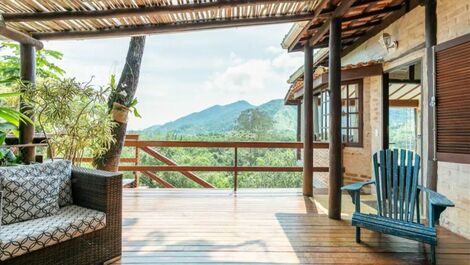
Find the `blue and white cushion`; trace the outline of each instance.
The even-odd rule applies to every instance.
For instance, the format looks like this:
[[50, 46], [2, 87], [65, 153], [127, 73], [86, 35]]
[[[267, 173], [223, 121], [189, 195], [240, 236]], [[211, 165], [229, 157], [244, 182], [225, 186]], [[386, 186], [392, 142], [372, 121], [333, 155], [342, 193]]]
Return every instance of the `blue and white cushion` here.
[[12, 176], [21, 177], [35, 177], [50, 176], [54, 175], [60, 177], [59, 183], [60, 181], [59, 205], [62, 206], [70, 205], [73, 203], [72, 194], [71, 176], [72, 168], [71, 162], [66, 160], [55, 160], [50, 162], [46, 162], [42, 164], [24, 165], [9, 167], [0, 167], [0, 191], [2, 188], [1, 183], [1, 179], [5, 177], [14, 177]]
[[58, 199], [59, 201], [59, 184], [60, 176], [55, 176], [33, 177], [27, 176], [29, 177], [4, 177], [1, 181], [3, 189], [2, 191], [3, 195], [2, 220], [3, 225], [49, 216], [58, 212], [59, 208]]
[[53, 245], [66, 241], [103, 228], [106, 226], [106, 214], [102, 212], [73, 205], [61, 208], [57, 214], [48, 217], [17, 223], [2, 226], [0, 230], [0, 263], [5, 260]]

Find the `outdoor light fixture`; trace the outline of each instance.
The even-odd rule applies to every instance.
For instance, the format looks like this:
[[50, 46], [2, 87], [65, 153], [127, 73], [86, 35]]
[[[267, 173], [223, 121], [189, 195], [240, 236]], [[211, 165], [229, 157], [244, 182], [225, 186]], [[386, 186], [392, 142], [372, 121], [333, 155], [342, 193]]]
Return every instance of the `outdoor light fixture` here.
[[380, 38], [379, 41], [379, 42], [388, 52], [390, 49], [394, 49], [398, 48], [398, 41], [394, 40], [393, 39], [392, 35], [389, 34], [384, 32]]

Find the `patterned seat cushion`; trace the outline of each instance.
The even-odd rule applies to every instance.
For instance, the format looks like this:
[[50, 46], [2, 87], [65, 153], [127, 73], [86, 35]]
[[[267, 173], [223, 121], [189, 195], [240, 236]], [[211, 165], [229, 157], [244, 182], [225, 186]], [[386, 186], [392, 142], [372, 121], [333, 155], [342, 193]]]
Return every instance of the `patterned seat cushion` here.
[[106, 225], [106, 214], [101, 212], [73, 205], [71, 205], [61, 208], [57, 214], [48, 217], [7, 225], [3, 225], [0, 230], [0, 262], [10, 258], [18, 256], [49, 246], [104, 228]]
[[[64, 206], [73, 204], [72, 193], [71, 177], [72, 167], [71, 162], [66, 160], [55, 160], [50, 162], [46, 162], [42, 164], [24, 165], [9, 167], [0, 167], [0, 180], [4, 177], [26, 177], [30, 176], [34, 177], [51, 176], [53, 175], [60, 176], [60, 185], [59, 202], [59, 206]], [[2, 190], [1, 183], [0, 185], [0, 190]]]
[[59, 186], [60, 176], [27, 177], [4, 177], [1, 181], [3, 188], [3, 196], [4, 204], [1, 209], [2, 213], [1, 221], [3, 225], [49, 216], [58, 212], [59, 208], [58, 200], [59, 198]]

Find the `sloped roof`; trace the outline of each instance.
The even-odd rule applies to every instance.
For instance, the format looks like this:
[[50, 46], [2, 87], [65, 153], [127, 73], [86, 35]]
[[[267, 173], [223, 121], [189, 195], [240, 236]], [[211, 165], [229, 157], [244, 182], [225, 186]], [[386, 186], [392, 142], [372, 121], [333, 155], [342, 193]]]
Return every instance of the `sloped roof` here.
[[[303, 70], [301, 75], [299, 75], [296, 79], [292, 81], [288, 91], [285, 97], [285, 101], [287, 103], [296, 101], [298, 96], [297, 95], [303, 90], [304, 82]], [[371, 61], [355, 64], [350, 64], [342, 66], [342, 71], [354, 69], [382, 64], [382, 61], [371, 60]], [[328, 73], [328, 68], [323, 66], [318, 66], [315, 70], [313, 74], [313, 80], [320, 78], [324, 74]]]

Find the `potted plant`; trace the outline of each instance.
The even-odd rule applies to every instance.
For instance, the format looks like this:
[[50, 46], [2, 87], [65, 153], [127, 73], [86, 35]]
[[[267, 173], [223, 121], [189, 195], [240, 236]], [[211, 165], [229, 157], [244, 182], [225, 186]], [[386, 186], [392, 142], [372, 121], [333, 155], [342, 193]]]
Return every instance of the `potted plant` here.
[[[131, 98], [122, 104], [116, 101], [113, 104], [111, 112], [114, 121], [121, 123], [127, 123], [128, 119], [129, 111], [133, 113], [135, 117], [141, 118], [141, 116], [136, 108], [137, 102], [138, 104], [137, 98]], [[117, 88], [116, 82], [115, 75], [112, 75], [109, 85], [110, 89], [121, 98], [124, 99], [127, 97], [127, 92], [124, 90], [116, 92]]]

